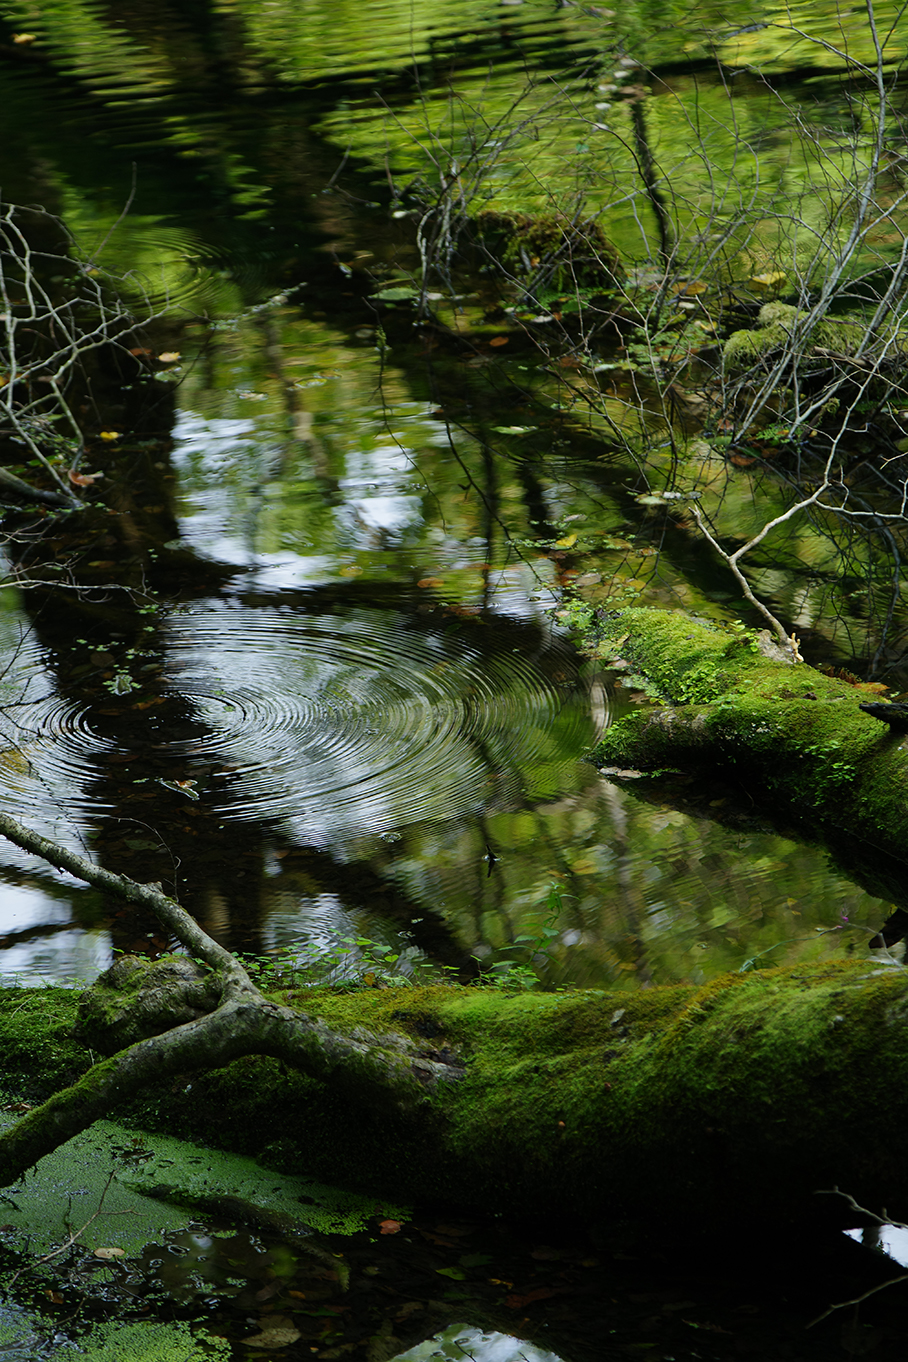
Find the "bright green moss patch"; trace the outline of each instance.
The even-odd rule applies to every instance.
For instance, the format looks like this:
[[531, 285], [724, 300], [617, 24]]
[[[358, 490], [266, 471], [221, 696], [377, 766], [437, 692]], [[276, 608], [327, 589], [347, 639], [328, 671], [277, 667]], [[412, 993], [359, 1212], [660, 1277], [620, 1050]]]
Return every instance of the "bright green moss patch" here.
[[[426, 1092], [415, 1104], [376, 1103], [374, 1082], [314, 1080], [255, 1055], [210, 1072], [166, 1081], [131, 1112], [129, 1120], [246, 1154], [279, 1171], [277, 1209], [287, 1211], [289, 1178], [351, 1186], [368, 1198], [333, 1208], [340, 1217], [407, 1199], [451, 1201], [478, 1211], [591, 1221], [629, 1214], [712, 1219], [815, 1214], [815, 1190], [835, 1184], [898, 1215], [908, 1211], [908, 1173], [900, 1149], [908, 1114], [908, 972], [852, 961], [722, 976], [703, 987], [677, 986], [611, 994], [595, 991], [514, 996], [479, 988], [366, 989], [352, 994], [311, 989], [280, 997], [343, 1033], [407, 1033], [429, 1057], [456, 1056], [459, 1077]], [[216, 1153], [191, 1151], [204, 1162], [195, 1192], [186, 1173], [151, 1172], [179, 1189], [185, 1201], [238, 1193]], [[311, 1214], [301, 1202], [292, 1212], [306, 1220]]]
[[65, 1344], [57, 1355], [62, 1359], [84, 1362], [214, 1362], [217, 1358], [224, 1362], [231, 1356], [232, 1350], [227, 1340], [217, 1339], [199, 1328], [194, 1332], [188, 1324], [180, 1322], [168, 1323], [145, 1321], [134, 1323], [116, 1321], [95, 1326], [75, 1344]]
[[612, 649], [620, 649], [674, 707], [636, 712], [609, 728], [596, 750], [597, 761], [648, 770], [682, 767], [730, 768], [745, 782], [755, 801], [762, 797], [841, 827], [904, 860], [908, 851], [908, 746], [883, 723], [859, 710], [866, 693], [803, 665], [790, 666], [761, 657], [751, 638], [725, 632], [675, 612], [631, 608], [600, 626]]
[[74, 1040], [71, 1033], [76, 1020], [79, 993], [75, 990], [57, 987], [40, 988], [0, 988], [0, 1077], [13, 1081], [26, 1094], [45, 1096], [73, 1081], [91, 1067], [92, 1060], [85, 1048]]
[[[796, 307], [779, 302], [771, 302], [760, 308], [755, 329], [735, 331], [726, 342], [722, 353], [727, 373], [738, 373], [763, 360], [769, 360], [789, 349], [796, 348], [799, 368], [803, 374], [829, 365], [828, 354], [813, 354], [813, 350], [830, 351], [840, 355], [853, 355], [867, 336], [867, 326], [860, 318], [848, 317], [826, 318], [817, 322], [805, 333], [802, 327], [807, 315]], [[900, 330], [893, 354], [903, 353], [908, 345], [908, 335]], [[792, 347], [792, 336], [797, 339]]]

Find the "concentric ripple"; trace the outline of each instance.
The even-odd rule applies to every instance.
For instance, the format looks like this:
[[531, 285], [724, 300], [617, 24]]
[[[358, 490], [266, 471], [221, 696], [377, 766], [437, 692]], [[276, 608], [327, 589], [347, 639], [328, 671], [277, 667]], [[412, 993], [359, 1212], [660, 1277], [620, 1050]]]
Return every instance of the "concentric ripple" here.
[[457, 633], [437, 632], [395, 612], [364, 609], [311, 617], [285, 610], [214, 605], [171, 620], [169, 686], [188, 703], [209, 736], [185, 745], [187, 763], [210, 769], [205, 797], [233, 816], [290, 821], [299, 835], [322, 842], [396, 829], [420, 820], [443, 821], [556, 793], [564, 773], [593, 738], [588, 702], [579, 685], [574, 655], [565, 643], [508, 626], [476, 623]]
[[5, 810], [35, 826], [37, 821], [60, 822], [61, 812], [97, 811], [98, 799], [88, 788], [97, 780], [100, 756], [116, 747], [94, 729], [88, 704], [60, 695], [55, 689], [43, 649], [26, 638], [6, 654], [9, 659], [0, 684], [0, 785]]

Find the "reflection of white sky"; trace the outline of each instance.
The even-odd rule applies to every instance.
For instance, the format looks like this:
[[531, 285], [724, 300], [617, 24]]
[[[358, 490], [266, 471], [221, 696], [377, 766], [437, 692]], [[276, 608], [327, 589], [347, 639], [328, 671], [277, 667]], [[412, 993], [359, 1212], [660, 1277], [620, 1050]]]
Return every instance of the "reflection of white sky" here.
[[110, 934], [105, 930], [84, 931], [76, 928], [33, 941], [22, 943], [2, 953], [2, 970], [4, 978], [24, 984], [91, 982], [112, 964], [113, 954]]
[[867, 1244], [872, 1248], [881, 1250], [903, 1267], [908, 1267], [908, 1227], [898, 1224], [883, 1224], [885, 1225], [846, 1230], [846, 1234], [857, 1242]]
[[397, 1355], [392, 1362], [427, 1362], [431, 1359], [438, 1359], [442, 1362], [463, 1362], [464, 1358], [476, 1362], [561, 1362], [557, 1355], [526, 1342], [500, 1333], [487, 1333], [470, 1326], [454, 1326], [431, 1339], [426, 1340], [405, 1352]]
[[178, 413], [173, 433], [175, 444], [171, 460], [178, 467], [184, 468], [191, 462], [206, 473], [217, 474], [237, 462], [238, 452], [249, 456], [257, 447], [255, 439], [256, 422], [252, 419], [207, 419], [194, 412], [183, 410]]
[[[61, 983], [92, 980], [112, 963], [111, 939], [107, 930], [86, 931], [74, 926], [0, 948], [0, 973], [4, 979], [17, 981], [24, 984]], [[72, 913], [70, 905], [42, 891], [40, 885], [27, 886], [0, 884], [0, 938], [12, 937], [32, 929], [51, 928], [72, 922]]]
[[270, 896], [268, 918], [262, 929], [262, 943], [266, 950], [296, 946], [303, 942], [318, 949], [320, 953], [326, 951], [342, 937], [356, 935], [356, 927], [338, 895], [326, 892], [315, 895], [298, 895], [282, 886]]
[[[0, 935], [24, 931], [38, 925], [70, 922], [72, 914], [70, 906], [43, 892], [40, 887], [0, 884]], [[5, 850], [9, 843], [0, 843]], [[33, 864], [36, 858], [29, 857]]]
[[[180, 531], [187, 544], [205, 558], [247, 569], [244, 581], [261, 589], [288, 589], [335, 579], [340, 567], [349, 563], [350, 553], [386, 552], [407, 533], [411, 540], [415, 531], [432, 549], [432, 560], [421, 563], [427, 576], [463, 569], [486, 558], [489, 547], [481, 537], [465, 543], [446, 539], [444, 532], [423, 523], [425, 487], [414, 452], [396, 443], [368, 443], [374, 432], [374, 422], [365, 421], [366, 441], [345, 451], [345, 469], [338, 486], [345, 500], [333, 510], [338, 546], [319, 543], [317, 552], [301, 553], [289, 548], [263, 554], [255, 547], [257, 518], [280, 457], [266, 429], [258, 439], [255, 417], [206, 419], [194, 411], [179, 411], [174, 431], [174, 463], [184, 476]], [[519, 618], [535, 618], [552, 596], [545, 588], [554, 571], [548, 560], [540, 559], [531, 566], [521, 561], [493, 572], [483, 597], [488, 608]], [[410, 544], [404, 550], [406, 575], [426, 553]], [[235, 468], [242, 473], [237, 481], [224, 477]], [[279, 485], [270, 489], [280, 496], [284, 490]], [[351, 416], [351, 430], [358, 429], [356, 418]]]

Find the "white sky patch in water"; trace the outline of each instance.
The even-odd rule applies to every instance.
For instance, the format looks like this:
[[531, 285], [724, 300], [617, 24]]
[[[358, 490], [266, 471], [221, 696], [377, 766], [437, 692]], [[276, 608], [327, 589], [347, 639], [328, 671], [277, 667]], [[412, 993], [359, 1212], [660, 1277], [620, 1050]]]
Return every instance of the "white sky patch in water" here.
[[898, 1224], [885, 1224], [880, 1226], [850, 1229], [843, 1232], [850, 1238], [873, 1249], [878, 1249], [886, 1254], [902, 1267], [908, 1267], [908, 1227]]
[[393, 1362], [458, 1362], [562, 1362], [557, 1355], [526, 1342], [500, 1333], [487, 1333], [470, 1326], [454, 1326], [398, 1355]]
[[3, 953], [3, 981], [33, 986], [45, 983], [63, 984], [90, 983], [112, 964], [113, 956], [111, 939], [107, 930], [87, 931], [75, 927], [55, 934], [14, 946]]

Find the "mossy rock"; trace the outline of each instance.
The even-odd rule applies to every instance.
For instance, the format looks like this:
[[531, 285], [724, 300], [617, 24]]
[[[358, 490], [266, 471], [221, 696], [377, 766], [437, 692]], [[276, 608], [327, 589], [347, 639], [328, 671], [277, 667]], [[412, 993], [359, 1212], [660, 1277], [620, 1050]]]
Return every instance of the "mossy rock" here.
[[483, 211], [474, 218], [479, 238], [488, 251], [513, 274], [546, 288], [595, 290], [610, 294], [621, 289], [626, 278], [618, 251], [595, 219], [577, 219], [563, 213], [534, 216]]
[[[808, 314], [797, 307], [779, 302], [769, 302], [760, 309], [755, 329], [735, 331], [726, 342], [722, 353], [727, 374], [735, 375], [757, 365], [766, 365], [774, 361], [789, 348], [796, 354], [799, 370], [807, 373], [829, 367], [829, 355], [849, 356], [855, 353], [866, 335], [866, 322], [854, 317], [826, 318], [817, 322], [805, 333], [800, 329]], [[908, 350], [908, 330], [899, 339], [895, 354], [904, 355]]]

